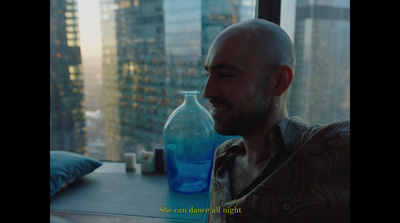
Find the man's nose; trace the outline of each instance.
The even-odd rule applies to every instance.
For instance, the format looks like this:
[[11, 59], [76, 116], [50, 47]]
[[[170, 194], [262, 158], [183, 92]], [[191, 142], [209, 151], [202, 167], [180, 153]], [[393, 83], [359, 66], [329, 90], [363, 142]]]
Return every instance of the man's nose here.
[[203, 90], [203, 97], [208, 98], [206, 99], [214, 98], [219, 96], [219, 89], [218, 85], [212, 75], [210, 75], [207, 80], [206, 84]]

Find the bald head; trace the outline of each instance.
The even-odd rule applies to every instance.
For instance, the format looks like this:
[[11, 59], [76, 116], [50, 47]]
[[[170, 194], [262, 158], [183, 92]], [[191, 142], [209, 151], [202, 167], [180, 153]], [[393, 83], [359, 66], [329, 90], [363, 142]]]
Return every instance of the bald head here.
[[250, 19], [232, 25], [223, 30], [216, 38], [210, 47], [210, 51], [213, 48], [217, 48], [224, 44], [235, 42], [235, 44], [239, 44], [246, 48], [246, 53], [256, 54], [256, 56], [265, 67], [272, 69], [278, 65], [289, 65], [293, 70], [295, 66], [295, 56], [293, 44], [286, 32], [279, 26], [271, 22], [261, 19]]
[[215, 121], [215, 127], [218, 133], [223, 134], [241, 135], [248, 137], [262, 129], [269, 129], [274, 123], [288, 116], [286, 106], [286, 97], [288, 89], [293, 77], [294, 57], [293, 45], [287, 34], [278, 25], [259, 19], [251, 19], [229, 26], [218, 35], [210, 46], [204, 65], [209, 74], [203, 93], [204, 97], [209, 99], [214, 108], [212, 114]]

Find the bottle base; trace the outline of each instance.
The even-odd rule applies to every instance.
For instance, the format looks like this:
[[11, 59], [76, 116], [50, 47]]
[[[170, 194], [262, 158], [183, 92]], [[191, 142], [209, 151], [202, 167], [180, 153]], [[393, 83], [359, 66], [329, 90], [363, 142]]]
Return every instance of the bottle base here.
[[170, 188], [176, 192], [180, 193], [191, 194], [199, 193], [207, 189], [209, 185], [206, 182], [197, 180], [198, 181], [189, 180], [185, 180], [183, 181], [177, 182], [173, 182], [170, 186]]

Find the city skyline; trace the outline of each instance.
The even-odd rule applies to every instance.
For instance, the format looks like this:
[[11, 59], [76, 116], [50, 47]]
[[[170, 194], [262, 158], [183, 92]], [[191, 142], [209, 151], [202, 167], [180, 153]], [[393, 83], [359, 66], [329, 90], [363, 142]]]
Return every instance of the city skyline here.
[[[96, 59], [101, 59], [101, 45], [100, 10], [100, 0], [77, 0], [79, 17], [79, 24], [81, 44], [81, 51], [82, 59], [89, 58], [93, 60]], [[285, 18], [281, 20], [281, 24], [282, 28], [286, 31], [292, 40], [294, 42], [294, 22], [295, 2], [298, 0], [283, 0], [282, 3], [282, 12], [285, 16]]]
[[[163, 144], [163, 127], [168, 117], [176, 107], [182, 103], [182, 97], [179, 92], [183, 90], [201, 90], [205, 84], [203, 61], [207, 53], [209, 46], [217, 34], [227, 26], [245, 19], [254, 18], [255, 10], [255, 0], [227, 1], [203, 0], [155, 0], [151, 1], [123, 0], [102, 0], [100, 4], [101, 12], [103, 82], [103, 97], [105, 125], [106, 158], [110, 160], [120, 160], [125, 152], [136, 152], [139, 146], [143, 146], [148, 150]], [[208, 102], [204, 97], [198, 96], [199, 102], [206, 107]]]

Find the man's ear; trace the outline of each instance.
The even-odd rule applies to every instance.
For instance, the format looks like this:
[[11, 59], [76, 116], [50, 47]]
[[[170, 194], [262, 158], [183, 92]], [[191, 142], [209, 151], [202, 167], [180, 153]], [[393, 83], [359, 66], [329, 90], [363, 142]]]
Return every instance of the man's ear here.
[[293, 72], [292, 68], [288, 65], [280, 65], [275, 71], [275, 82], [274, 91], [277, 97], [281, 96], [288, 88], [293, 78]]

